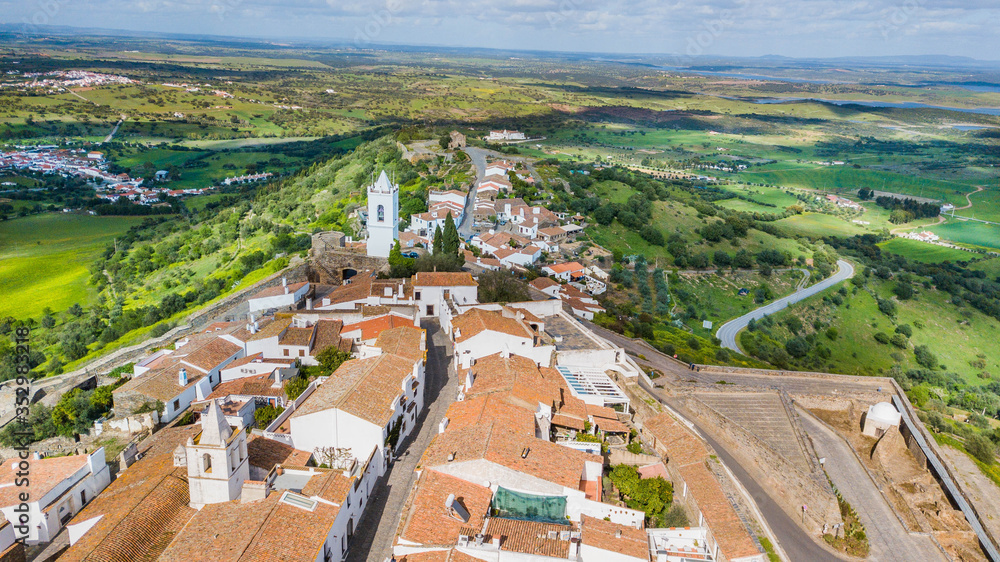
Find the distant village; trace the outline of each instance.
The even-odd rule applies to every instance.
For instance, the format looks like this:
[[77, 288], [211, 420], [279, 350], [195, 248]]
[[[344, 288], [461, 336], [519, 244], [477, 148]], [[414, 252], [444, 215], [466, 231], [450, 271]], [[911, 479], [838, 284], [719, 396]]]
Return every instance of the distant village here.
[[[108, 172], [108, 164], [103, 153], [95, 150], [59, 148], [55, 146], [21, 147], [18, 151], [0, 152], [0, 170], [28, 171], [46, 174], [56, 174], [66, 177], [77, 177], [85, 180], [94, 186], [96, 198], [114, 203], [123, 198], [141, 205], [154, 205], [165, 204], [160, 196], [179, 197], [198, 195], [214, 190], [215, 186], [185, 189], [170, 189], [166, 184], [170, 179], [168, 170], [157, 171], [152, 182], [147, 184], [143, 178], [132, 178], [126, 173], [115, 174]], [[263, 180], [272, 177], [272, 173], [263, 172], [226, 178], [219, 184], [226, 186]]]
[[93, 87], [114, 84], [132, 84], [136, 82], [126, 77], [80, 70], [70, 70], [68, 71], [55, 71], [44, 73], [30, 73], [20, 74], [16, 71], [8, 71], [6, 76], [20, 76], [23, 80], [0, 82], [0, 88], [45, 89], [57, 91], [73, 88]]

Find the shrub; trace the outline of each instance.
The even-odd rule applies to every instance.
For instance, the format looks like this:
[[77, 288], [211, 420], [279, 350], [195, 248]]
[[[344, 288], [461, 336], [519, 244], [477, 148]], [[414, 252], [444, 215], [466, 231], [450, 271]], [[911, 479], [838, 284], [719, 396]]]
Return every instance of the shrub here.
[[919, 345], [914, 348], [914, 352], [916, 360], [920, 365], [928, 369], [935, 369], [937, 365], [937, 358], [930, 350], [928, 346], [924, 345]]
[[896, 333], [905, 335], [907, 338], [912, 337], [913, 330], [910, 325], [906, 324], [902, 324], [897, 326], [895, 330]]
[[874, 334], [874, 339], [878, 342], [882, 344], [888, 344], [891, 339], [889, 335], [883, 332], [878, 332]]
[[826, 337], [831, 340], [836, 340], [839, 334], [838, 330], [834, 327], [831, 327], [826, 330]]
[[965, 448], [968, 453], [981, 462], [988, 465], [992, 465], [995, 461], [995, 448], [993, 444], [989, 439], [982, 435], [976, 434], [967, 439], [965, 443]]
[[890, 342], [895, 346], [901, 349], [905, 349], [908, 345], [908, 339], [904, 334], [900, 333], [896, 333], [891, 337]]

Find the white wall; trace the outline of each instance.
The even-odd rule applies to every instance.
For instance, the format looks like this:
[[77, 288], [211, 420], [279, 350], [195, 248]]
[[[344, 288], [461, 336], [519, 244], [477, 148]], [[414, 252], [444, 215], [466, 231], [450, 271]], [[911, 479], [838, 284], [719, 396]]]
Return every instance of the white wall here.
[[581, 543], [580, 552], [582, 562], [625, 562], [648, 561], [648, 557], [642, 558], [638, 558], [624, 554], [594, 547], [585, 543]]
[[533, 338], [515, 336], [505, 333], [485, 330], [474, 336], [454, 344], [454, 352], [456, 365], [465, 368], [469, 367], [472, 361], [490, 355], [507, 350], [512, 354], [523, 355], [530, 352], [533, 342]]

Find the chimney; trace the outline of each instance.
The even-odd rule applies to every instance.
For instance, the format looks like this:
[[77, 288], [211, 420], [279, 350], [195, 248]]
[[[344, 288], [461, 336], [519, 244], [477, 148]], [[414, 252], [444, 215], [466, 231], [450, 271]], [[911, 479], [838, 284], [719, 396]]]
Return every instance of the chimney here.
[[282, 285], [283, 287], [287, 287], [287, 279], [286, 277], [282, 277]]
[[188, 385], [188, 377], [186, 371], [186, 369], [182, 367], [178, 374], [178, 384], [183, 387]]
[[616, 529], [615, 533], [615, 537], [617, 538], [621, 538], [622, 536], [622, 530], [620, 529]]
[[283, 284], [284, 292], [285, 295], [289, 294], [289, 289], [287, 285]]
[[313, 299], [311, 298], [307, 298], [306, 301], [306, 310], [313, 310]]

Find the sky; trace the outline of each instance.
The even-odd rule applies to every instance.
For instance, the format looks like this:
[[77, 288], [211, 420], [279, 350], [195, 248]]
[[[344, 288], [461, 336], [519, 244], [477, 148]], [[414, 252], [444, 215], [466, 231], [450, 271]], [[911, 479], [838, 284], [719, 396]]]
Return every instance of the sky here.
[[446, 0], [0, 0], [0, 23], [15, 24], [29, 31], [45, 25], [217, 35], [282, 40], [339, 40], [361, 47], [383, 44], [454, 46], [556, 51], [696, 55], [820, 57], [907, 55], [958, 55], [988, 60], [997, 58], [1000, 36], [995, 30], [1000, 20], [1000, 2], [993, 0]]

